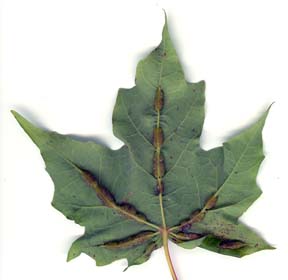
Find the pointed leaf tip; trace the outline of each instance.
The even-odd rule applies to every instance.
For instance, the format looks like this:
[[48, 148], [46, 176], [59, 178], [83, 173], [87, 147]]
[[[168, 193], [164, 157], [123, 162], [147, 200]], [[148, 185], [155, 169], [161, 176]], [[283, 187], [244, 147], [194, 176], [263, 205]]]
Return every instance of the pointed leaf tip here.
[[164, 24], [162, 34], [163, 35], [167, 32], [168, 34], [168, 17], [166, 12], [164, 8], [163, 10], [164, 16]]
[[167, 19], [167, 14], [165, 9], [162, 9], [164, 14], [165, 24], [166, 26], [167, 22], [168, 18]]
[[15, 118], [16, 118], [17, 115], [20, 115], [14, 110], [10, 110], [10, 111]]
[[32, 124], [28, 121], [21, 115], [17, 112], [13, 110], [10, 111], [20, 125], [24, 130], [28, 133], [26, 129], [30, 126], [32, 126]]
[[261, 118], [260, 116], [260, 121], [263, 120], [263, 127], [265, 123], [268, 115], [270, 111], [270, 110], [275, 102], [272, 102], [268, 107], [264, 113], [263, 113]]
[[17, 112], [13, 110], [11, 110], [11, 112], [19, 124], [31, 139], [34, 143], [38, 146], [45, 142], [47, 133], [43, 130], [37, 127], [30, 122]]
[[272, 107], [275, 103], [275, 101], [273, 101], [269, 106], [267, 110], [269, 112]]

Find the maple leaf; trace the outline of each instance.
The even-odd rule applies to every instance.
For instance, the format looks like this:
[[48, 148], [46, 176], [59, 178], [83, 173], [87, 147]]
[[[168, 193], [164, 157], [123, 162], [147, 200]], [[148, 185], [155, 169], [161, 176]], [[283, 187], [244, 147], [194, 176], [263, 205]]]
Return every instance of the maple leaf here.
[[160, 45], [137, 65], [136, 84], [132, 89], [120, 89], [113, 114], [113, 130], [115, 135], [125, 143], [119, 150], [113, 150], [93, 142], [81, 142], [69, 137], [37, 128], [16, 112], [12, 112], [21, 126], [39, 148], [46, 165], [46, 169], [54, 181], [55, 189], [52, 205], [68, 218], [85, 227], [85, 234], [74, 242], [68, 253], [68, 261], [84, 253], [95, 259], [98, 266], [106, 265], [118, 259], [126, 258], [129, 266], [143, 263], [148, 260], [153, 251], [163, 246], [172, 277], [177, 279], [169, 253], [168, 239], [182, 247], [191, 249], [197, 246], [226, 255], [241, 257], [265, 249], [273, 248], [256, 233], [238, 220], [245, 210], [262, 194], [256, 183], [256, 176], [260, 165], [264, 157], [262, 145], [262, 131], [269, 108], [257, 122], [219, 147], [207, 151], [202, 149], [199, 142], [204, 120], [205, 82], [191, 83], [185, 81], [185, 77], [169, 35], [166, 18]]

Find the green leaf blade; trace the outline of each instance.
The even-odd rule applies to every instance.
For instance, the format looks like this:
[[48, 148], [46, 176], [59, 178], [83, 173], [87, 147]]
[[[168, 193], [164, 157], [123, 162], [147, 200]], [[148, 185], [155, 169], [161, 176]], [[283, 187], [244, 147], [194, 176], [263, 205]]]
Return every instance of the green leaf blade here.
[[235, 217], [240, 217], [254, 201], [261, 195], [261, 191], [256, 182], [256, 179], [259, 168], [264, 158], [263, 147], [262, 132], [269, 110], [267, 110], [256, 123], [251, 126], [238, 135], [234, 137], [224, 144], [224, 172], [225, 180], [222, 186], [218, 189], [219, 196], [216, 207], [220, 208], [225, 207], [225, 214], [233, 215]]
[[261, 191], [256, 182], [258, 170], [264, 158], [262, 132], [269, 110], [254, 124], [220, 146], [206, 151], [199, 145], [205, 116], [205, 82], [191, 83], [185, 80], [185, 75], [170, 37], [166, 18], [160, 45], [138, 64], [136, 72], [135, 87], [128, 89], [119, 89], [113, 113], [113, 134], [125, 143], [119, 150], [113, 150], [93, 142], [77, 141], [71, 137], [39, 129], [13, 110], [12, 113], [33, 142], [37, 145], [46, 164], [46, 169], [54, 182], [55, 190], [52, 205], [67, 217], [85, 228], [85, 233], [72, 244], [68, 254], [68, 261], [84, 253], [95, 259], [98, 267], [126, 257], [129, 266], [141, 264], [149, 259], [153, 251], [163, 246], [170, 271], [173, 279], [177, 279], [168, 249], [168, 239], [187, 249], [199, 247], [222, 254], [240, 257], [262, 250], [273, 248], [262, 237], [242, 223], [238, 219], [260, 195]]

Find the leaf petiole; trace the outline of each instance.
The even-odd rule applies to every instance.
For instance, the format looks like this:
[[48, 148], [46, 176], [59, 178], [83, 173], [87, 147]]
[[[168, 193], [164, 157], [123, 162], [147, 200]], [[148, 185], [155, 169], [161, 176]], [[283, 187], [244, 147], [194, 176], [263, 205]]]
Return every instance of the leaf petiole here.
[[163, 230], [162, 233], [163, 245], [167, 262], [167, 263], [169, 267], [170, 272], [173, 279], [174, 280], [178, 280], [178, 278], [175, 271], [170, 254], [169, 250], [168, 241], [168, 232], [167, 230]]

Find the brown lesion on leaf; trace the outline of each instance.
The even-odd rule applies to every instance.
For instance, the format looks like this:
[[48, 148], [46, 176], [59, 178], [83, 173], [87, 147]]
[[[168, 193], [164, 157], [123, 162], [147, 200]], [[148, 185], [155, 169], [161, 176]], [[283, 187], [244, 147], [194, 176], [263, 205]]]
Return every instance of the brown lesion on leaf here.
[[193, 223], [195, 223], [199, 222], [204, 219], [205, 213], [200, 210], [198, 210], [193, 212], [189, 219], [186, 220], [179, 224], [181, 225], [179, 226], [182, 231], [188, 231], [191, 227]]
[[163, 109], [164, 103], [164, 91], [160, 88], [162, 87], [158, 87], [156, 91], [155, 97], [154, 100], [154, 108], [156, 112], [161, 111]]
[[119, 204], [119, 206], [123, 211], [132, 214], [130, 215], [134, 215], [138, 213], [139, 213], [136, 208], [132, 205], [128, 203], [124, 202], [126, 203], [123, 203]]
[[154, 224], [148, 220], [146, 216], [139, 211], [132, 205], [128, 203], [117, 203], [112, 193], [104, 186], [99, 184], [97, 179], [95, 175], [91, 172], [85, 169], [83, 169], [78, 166], [74, 165], [77, 169], [81, 175], [83, 179], [87, 184], [89, 186], [95, 191], [97, 196], [102, 202], [106, 206], [115, 210], [120, 214], [139, 223], [147, 225], [157, 230], [159, 230], [160, 227]]
[[156, 124], [156, 125], [153, 129], [153, 144], [155, 149], [153, 159], [153, 174], [156, 180], [156, 194], [158, 195], [163, 194], [164, 190], [164, 184], [162, 180], [162, 179], [165, 174], [166, 170], [165, 169], [165, 164], [163, 155], [161, 151], [161, 146], [163, 145], [164, 139], [164, 134], [162, 129], [160, 125], [160, 120], [161, 112], [164, 106], [164, 92], [160, 86], [158, 87], [157, 87], [154, 99], [154, 109], [157, 115]]
[[84, 180], [88, 185], [94, 189], [98, 197], [103, 203], [105, 206], [113, 208], [114, 205], [116, 205], [115, 199], [108, 189], [103, 186], [101, 186], [99, 185], [95, 175], [90, 172], [90, 171], [82, 169], [78, 167]]
[[159, 153], [155, 152], [153, 162], [153, 172], [154, 176], [156, 179], [160, 179], [164, 176], [165, 172], [165, 168], [164, 159], [161, 153]]
[[218, 199], [218, 197], [213, 195], [213, 196], [209, 198], [205, 205], [205, 209], [208, 210], [209, 210], [215, 207]]
[[247, 244], [239, 240], [223, 240], [219, 243], [218, 247], [222, 249], [229, 249], [233, 250], [242, 248], [247, 246]]
[[162, 147], [160, 146], [164, 143], [163, 142], [164, 137], [163, 132], [161, 127], [154, 127], [153, 134], [153, 144], [155, 148]]
[[140, 245], [146, 242], [151, 239], [155, 236], [159, 234], [159, 232], [145, 231], [144, 231], [124, 239], [120, 240], [113, 241], [105, 243], [102, 245], [100, 246], [110, 249], [122, 249], [129, 248], [131, 247]]
[[181, 243], [185, 242], [199, 239], [205, 236], [204, 234], [195, 233], [191, 233], [180, 232], [176, 233], [170, 233], [170, 238], [173, 242], [177, 243]]
[[215, 208], [217, 201], [218, 198], [215, 194], [208, 198], [203, 208], [192, 213], [190, 217], [190, 218], [187, 219], [181, 222], [180, 225], [176, 226], [173, 227], [168, 230], [171, 232], [180, 230], [185, 232], [189, 231], [191, 227], [194, 223], [201, 222], [204, 218], [208, 210]]
[[148, 221], [147, 217], [141, 212], [136, 209], [132, 204], [124, 202], [125, 203], [120, 203], [118, 207], [119, 207], [119, 209], [123, 215], [129, 218], [134, 217], [134, 216], [138, 218], [139, 219], [143, 220]]
[[163, 184], [162, 180], [157, 180], [157, 185], [155, 193], [156, 195], [160, 195], [159, 194], [164, 192], [164, 182]]

